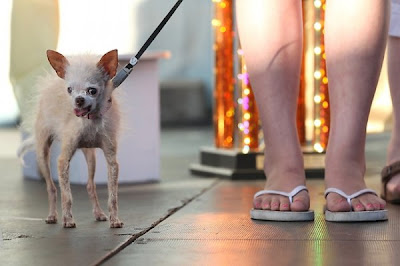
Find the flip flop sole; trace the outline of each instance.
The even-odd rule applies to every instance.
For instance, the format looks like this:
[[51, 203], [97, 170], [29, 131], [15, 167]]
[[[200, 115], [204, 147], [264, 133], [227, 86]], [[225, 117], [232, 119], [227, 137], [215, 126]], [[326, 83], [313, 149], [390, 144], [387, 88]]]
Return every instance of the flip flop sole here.
[[325, 213], [325, 219], [326, 221], [335, 222], [362, 222], [383, 221], [388, 220], [388, 211], [386, 210], [373, 211], [345, 212], [333, 212], [326, 210]]
[[310, 210], [310, 211], [303, 212], [283, 211], [272, 211], [266, 210], [252, 209], [250, 212], [251, 218], [256, 220], [273, 221], [285, 221], [289, 222], [304, 221], [313, 221], [314, 219], [314, 211]]

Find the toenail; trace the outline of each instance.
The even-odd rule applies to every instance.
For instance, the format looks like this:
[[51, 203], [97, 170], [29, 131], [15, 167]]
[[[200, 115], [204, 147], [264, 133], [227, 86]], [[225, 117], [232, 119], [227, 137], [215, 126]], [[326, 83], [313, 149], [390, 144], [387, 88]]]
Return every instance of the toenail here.
[[289, 207], [289, 204], [285, 203], [286, 204], [282, 204], [282, 207], [286, 208]]
[[357, 209], [361, 209], [362, 208], [362, 204], [357, 204], [356, 207]]
[[373, 204], [369, 203], [368, 202], [367, 207], [373, 207]]

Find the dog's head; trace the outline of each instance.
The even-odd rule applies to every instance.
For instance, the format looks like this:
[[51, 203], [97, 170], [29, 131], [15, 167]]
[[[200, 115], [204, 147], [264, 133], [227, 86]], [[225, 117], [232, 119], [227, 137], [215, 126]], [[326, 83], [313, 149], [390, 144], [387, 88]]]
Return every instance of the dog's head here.
[[62, 54], [52, 50], [48, 50], [47, 55], [49, 62], [59, 77], [65, 80], [66, 85], [65, 89], [70, 96], [75, 115], [79, 117], [83, 117], [87, 116], [88, 118], [101, 116], [103, 111], [111, 104], [111, 94], [113, 89], [110, 80], [115, 76], [118, 65], [118, 54], [117, 50], [113, 50], [103, 55], [99, 61], [98, 58], [89, 55], [72, 57], [67, 60]]

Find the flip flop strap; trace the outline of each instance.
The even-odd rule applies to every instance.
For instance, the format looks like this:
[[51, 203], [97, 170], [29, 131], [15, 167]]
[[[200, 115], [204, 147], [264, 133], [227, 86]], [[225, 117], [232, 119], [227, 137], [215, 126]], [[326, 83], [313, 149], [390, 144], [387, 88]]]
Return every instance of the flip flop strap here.
[[386, 185], [392, 178], [394, 176], [400, 172], [400, 161], [398, 161], [384, 167], [381, 172], [381, 179], [383, 187], [383, 197], [385, 197], [386, 199], [387, 191]]
[[363, 194], [370, 193], [377, 195], [377, 194], [374, 190], [370, 189], [363, 189], [354, 193], [350, 195], [348, 195], [341, 190], [336, 188], [327, 188], [325, 192], [325, 198], [326, 198], [328, 194], [332, 192], [340, 195], [346, 199], [350, 206], [351, 206], [351, 200]]
[[400, 172], [400, 161], [398, 161], [396, 162], [386, 166], [382, 169], [381, 174], [382, 181], [386, 183], [395, 175]]
[[299, 193], [299, 192], [304, 190], [308, 191], [308, 190], [305, 186], [301, 185], [302, 186], [298, 186], [288, 193], [282, 191], [272, 190], [262, 190], [258, 192], [254, 195], [254, 198], [256, 198], [261, 195], [268, 194], [276, 194], [288, 197], [291, 204], [292, 202], [293, 204], [293, 197]]

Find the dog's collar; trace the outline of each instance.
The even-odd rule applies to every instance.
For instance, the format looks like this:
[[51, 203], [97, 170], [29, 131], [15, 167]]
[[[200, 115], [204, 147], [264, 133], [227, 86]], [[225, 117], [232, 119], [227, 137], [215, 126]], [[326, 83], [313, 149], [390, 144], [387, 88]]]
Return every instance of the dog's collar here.
[[100, 109], [99, 111], [95, 112], [90, 112], [84, 117], [86, 117], [91, 120], [98, 119], [102, 118], [105, 113], [111, 108], [112, 104], [112, 98], [110, 98], [105, 105], [105, 107]]

